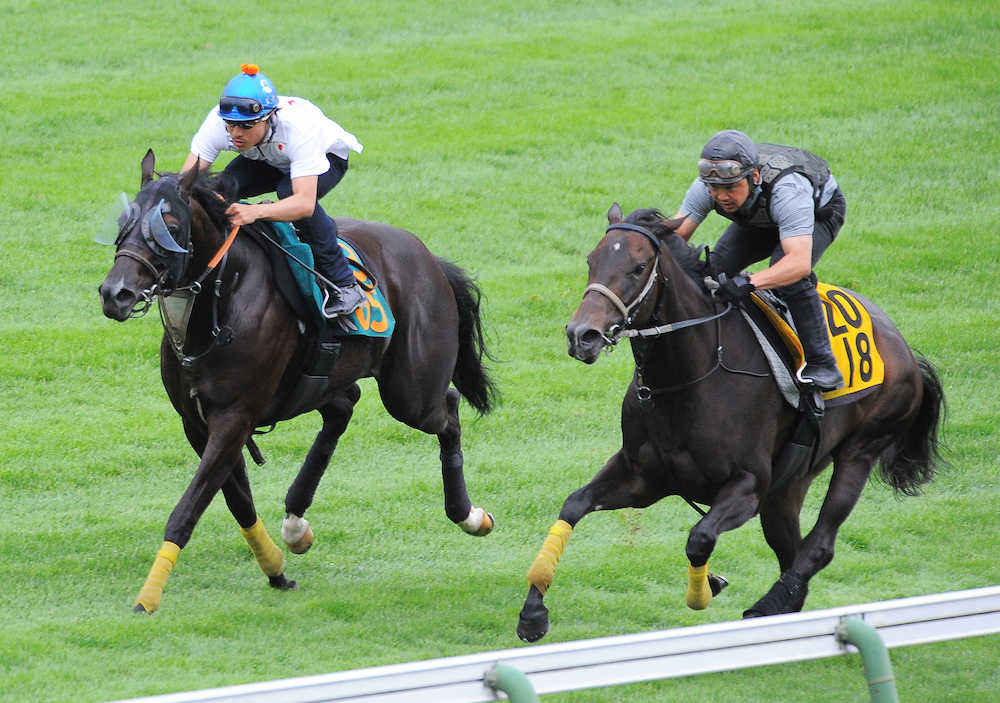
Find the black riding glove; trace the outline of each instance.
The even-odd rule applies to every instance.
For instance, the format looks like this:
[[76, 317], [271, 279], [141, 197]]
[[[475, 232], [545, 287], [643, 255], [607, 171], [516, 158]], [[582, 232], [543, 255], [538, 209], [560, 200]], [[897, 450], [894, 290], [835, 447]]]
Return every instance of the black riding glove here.
[[720, 273], [718, 276], [719, 287], [717, 291], [717, 297], [724, 302], [738, 303], [743, 299], [748, 297], [756, 288], [750, 281], [748, 277], [743, 275], [736, 275], [731, 278], [724, 273]]

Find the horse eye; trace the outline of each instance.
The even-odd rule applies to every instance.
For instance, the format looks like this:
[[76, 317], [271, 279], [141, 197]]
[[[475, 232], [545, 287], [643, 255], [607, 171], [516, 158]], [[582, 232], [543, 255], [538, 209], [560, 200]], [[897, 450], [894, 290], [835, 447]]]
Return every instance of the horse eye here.
[[647, 262], [642, 262], [637, 264], [633, 270], [632, 273], [633, 276], [638, 276], [644, 272], [647, 267]]

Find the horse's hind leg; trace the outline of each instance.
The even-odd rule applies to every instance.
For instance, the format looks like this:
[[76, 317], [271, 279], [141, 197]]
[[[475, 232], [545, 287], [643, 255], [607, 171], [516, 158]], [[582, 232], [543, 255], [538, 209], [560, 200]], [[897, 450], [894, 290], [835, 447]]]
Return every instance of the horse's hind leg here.
[[808, 592], [808, 581], [832, 560], [838, 530], [855, 506], [867, 482], [874, 459], [873, 455], [858, 452], [848, 458], [849, 452], [844, 451], [837, 459], [829, 487], [816, 522], [813, 528], [801, 543], [790, 566], [784, 569], [778, 580], [767, 593], [749, 609], [744, 612], [743, 617], [755, 617], [801, 611]]
[[777, 494], [769, 496], [762, 505], [760, 513], [761, 524], [765, 539], [778, 559], [779, 569], [782, 573], [791, 567], [802, 540], [800, 524], [800, 513], [804, 498], [812, 480], [811, 476], [789, 484]]
[[554, 578], [554, 572], [574, 527], [585, 515], [597, 510], [611, 510], [628, 507], [647, 507], [667, 494], [664, 487], [647, 481], [643, 472], [630, 462], [623, 451], [618, 451], [590, 482], [567, 497], [556, 521], [550, 529], [538, 555], [528, 571], [529, 591], [519, 617], [517, 636], [524, 641], [533, 642], [542, 638], [549, 630], [548, 610], [543, 603], [543, 598]]
[[445, 397], [447, 416], [446, 428], [437, 435], [439, 442], [446, 515], [466, 532], [475, 536], [484, 536], [490, 533], [494, 526], [494, 516], [480, 508], [473, 506], [468, 495], [464, 475], [464, 460], [461, 448], [461, 429], [458, 412], [459, 402], [459, 392], [449, 387]]
[[361, 395], [360, 388], [355, 382], [330, 402], [318, 409], [323, 419], [323, 424], [314, 441], [301, 468], [286, 494], [285, 503], [286, 514], [282, 526], [282, 536], [291, 552], [298, 554], [306, 553], [313, 543], [313, 533], [308, 521], [304, 517], [306, 511], [312, 504], [317, 486], [329, 464], [338, 442], [350, 422], [354, 407]]

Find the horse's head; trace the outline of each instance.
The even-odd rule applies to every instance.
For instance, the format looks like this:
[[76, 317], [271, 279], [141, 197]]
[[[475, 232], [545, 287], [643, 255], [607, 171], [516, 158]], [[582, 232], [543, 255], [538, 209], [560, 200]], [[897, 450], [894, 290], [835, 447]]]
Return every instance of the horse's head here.
[[[659, 212], [653, 209], [638, 210], [623, 218], [621, 209], [616, 202], [608, 211], [608, 226], [605, 236], [587, 258], [589, 269], [588, 283], [581, 302], [566, 328], [569, 355], [588, 364], [595, 362], [601, 350], [617, 343], [620, 334], [637, 320], [647, 319], [652, 315], [656, 300], [657, 282], [664, 280], [659, 264], [661, 257], [672, 255], [662, 248], [680, 221], [666, 221]], [[679, 238], [673, 237], [681, 247], [688, 247]]]
[[172, 290], [180, 283], [193, 251], [191, 231], [192, 215], [190, 200], [191, 187], [198, 174], [194, 168], [182, 177], [173, 174], [154, 179], [155, 156], [150, 149], [141, 162], [142, 178], [139, 192], [120, 217], [114, 264], [99, 288], [105, 316], [120, 321], [147, 310], [155, 292]]

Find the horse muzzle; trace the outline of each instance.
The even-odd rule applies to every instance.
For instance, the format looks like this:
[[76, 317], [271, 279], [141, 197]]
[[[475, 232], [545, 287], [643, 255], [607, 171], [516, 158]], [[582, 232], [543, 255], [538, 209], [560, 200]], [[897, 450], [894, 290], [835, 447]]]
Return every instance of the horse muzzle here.
[[598, 359], [600, 352], [612, 342], [608, 335], [587, 322], [578, 322], [573, 320], [566, 327], [566, 331], [568, 346], [568, 355], [586, 364], [592, 364]]
[[103, 313], [106, 317], [118, 321], [124, 321], [130, 318], [139, 304], [147, 298], [141, 292], [126, 284], [124, 276], [112, 269], [98, 289], [101, 296]]

